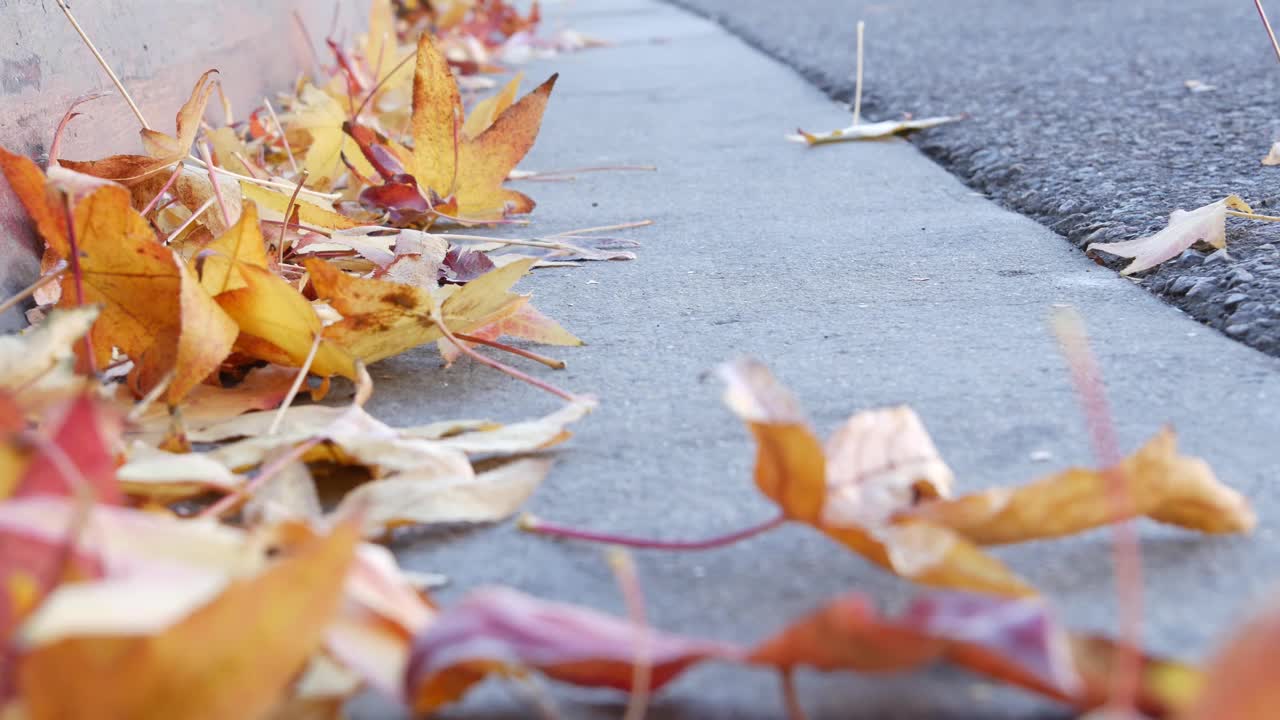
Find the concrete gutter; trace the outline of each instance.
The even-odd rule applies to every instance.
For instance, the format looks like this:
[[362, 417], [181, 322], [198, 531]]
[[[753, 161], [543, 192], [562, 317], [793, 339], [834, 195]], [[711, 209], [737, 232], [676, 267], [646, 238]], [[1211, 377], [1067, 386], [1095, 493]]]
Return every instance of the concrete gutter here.
[[[808, 150], [780, 139], [798, 124], [819, 129], [844, 125], [847, 114], [792, 72], [703, 20], [649, 0], [602, 0], [568, 6], [568, 25], [616, 41], [616, 47], [560, 57], [528, 69], [530, 81], [561, 71], [539, 143], [524, 166], [533, 170], [624, 163], [656, 163], [659, 173], [582, 175], [575, 183], [523, 184], [538, 201], [533, 233], [648, 218], [658, 224], [631, 235], [645, 242], [638, 261], [541, 272], [530, 282], [538, 306], [586, 339], [589, 346], [564, 352], [570, 368], [553, 376], [563, 386], [603, 398], [528, 509], [543, 517], [600, 529], [674, 539], [703, 537], [757, 522], [771, 514], [750, 483], [752, 443], [719, 401], [720, 387], [706, 372], [725, 358], [750, 353], [773, 365], [825, 431], [857, 409], [902, 401], [916, 406], [965, 490], [1026, 481], [1061, 467], [1092, 462], [1076, 399], [1045, 320], [1053, 303], [1073, 304], [1089, 321], [1126, 451], [1171, 421], [1188, 451], [1207, 457], [1222, 479], [1254, 500], [1262, 521], [1254, 537], [1209, 538], [1141, 524], [1148, 585], [1146, 638], [1153, 650], [1197, 660], [1272, 587], [1280, 551], [1273, 534], [1280, 507], [1273, 485], [1280, 463], [1274, 450], [1280, 363], [1197, 324], [1109, 270], [1092, 264], [1041, 226], [977, 196], [901, 140]], [[636, 555], [656, 627], [748, 643], [759, 639], [833, 594], [859, 589], [897, 607], [916, 591], [811, 532], [797, 526], [714, 552]], [[599, 548], [530, 537], [504, 526], [411, 538], [395, 547], [404, 565], [452, 576], [445, 604], [474, 586], [495, 583], [621, 613], [624, 608]], [[813, 718], [1014, 718], [1060, 716], [1048, 704], [953, 671], [887, 677], [801, 674], [801, 697]], [[373, 413], [403, 424], [466, 416], [513, 420], [552, 410], [554, 400], [471, 362], [443, 370], [432, 348], [375, 364]], [[1051, 597], [1073, 627], [1114, 631], [1108, 534], [999, 549], [997, 553]], [[652, 718], [778, 718], [784, 714], [775, 679], [766, 673], [711, 666], [693, 671], [662, 694]], [[516, 694], [491, 683], [445, 717], [526, 718], [535, 711]], [[563, 718], [617, 718], [623, 702], [614, 695], [555, 691]], [[387, 705], [368, 697], [354, 705], [356, 718], [396, 717]]]

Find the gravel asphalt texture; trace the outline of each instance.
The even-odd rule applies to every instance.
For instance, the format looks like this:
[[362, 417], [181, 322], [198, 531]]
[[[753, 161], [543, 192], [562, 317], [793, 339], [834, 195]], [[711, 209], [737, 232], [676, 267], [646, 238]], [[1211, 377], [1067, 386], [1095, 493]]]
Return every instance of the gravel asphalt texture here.
[[[580, 424], [526, 509], [545, 519], [601, 530], [668, 539], [697, 539], [752, 525], [773, 512], [751, 483], [753, 442], [720, 401], [721, 387], [708, 371], [732, 356], [754, 355], [774, 368], [824, 434], [857, 410], [904, 402], [916, 408], [957, 477], [959, 491], [1019, 483], [1093, 458], [1069, 377], [1046, 321], [1053, 304], [1071, 304], [1085, 316], [1108, 384], [1121, 446], [1131, 450], [1168, 422], [1180, 429], [1183, 450], [1207, 458], [1222, 480], [1252, 499], [1262, 522], [1253, 536], [1208, 537], [1141, 522], [1147, 589], [1145, 636], [1152, 651], [1198, 661], [1274, 589], [1280, 552], [1273, 532], [1280, 508], [1273, 402], [1280, 397], [1280, 362], [1205, 328], [1104, 267], [1094, 264], [1042, 226], [976, 194], [906, 141], [863, 143], [813, 150], [783, 141], [781, 133], [799, 123], [832, 128], [848, 116], [810, 83], [707, 21], [653, 0], [596, 0], [547, 7], [548, 14], [616, 45], [533, 64], [526, 69], [526, 87], [555, 71], [561, 73], [536, 147], [521, 166], [530, 170], [617, 164], [655, 164], [657, 173], [587, 173], [571, 183], [520, 183], [538, 202], [531, 227], [501, 230], [521, 237], [652, 217], [656, 224], [627, 234], [643, 243], [637, 260], [540, 271], [517, 287], [589, 344], [553, 353], [569, 362], [565, 371], [521, 365], [571, 390], [598, 394], [602, 406]], [[787, 527], [736, 545], [707, 552], [635, 554], [653, 625], [668, 631], [753, 643], [836, 594], [860, 590], [891, 611], [919, 592], [804, 527]], [[600, 547], [533, 537], [505, 524], [403, 537], [393, 547], [407, 568], [445, 573], [453, 582], [436, 596], [445, 607], [476, 586], [498, 584], [615, 613], [626, 612]], [[800, 697], [813, 720], [960, 720], [1068, 717], [1059, 707], [953, 669], [885, 676], [801, 672]], [[373, 365], [372, 413], [398, 425], [472, 416], [516, 421], [555, 410], [556, 399], [466, 359], [445, 370], [434, 348], [428, 346]], [[1073, 628], [1114, 632], [1108, 532], [997, 549], [998, 555], [1045, 592]], [[772, 720], [784, 716], [776, 678], [762, 671], [708, 664], [685, 675], [655, 698], [654, 720]], [[459, 720], [524, 719], [536, 712], [510, 683], [490, 682], [442, 716]], [[547, 684], [563, 718], [620, 718], [625, 700], [614, 693], [581, 691]], [[351, 709], [359, 720], [398, 717], [388, 704], [367, 696]]]
[[[864, 110], [873, 119], [970, 113], [971, 120], [917, 134], [915, 144], [975, 189], [1054, 230], [1081, 248], [1091, 242], [1135, 238], [1161, 229], [1173, 208], [1189, 209], [1237, 192], [1263, 214], [1280, 214], [1280, 169], [1259, 164], [1280, 133], [1280, 69], [1251, 0], [1124, 0], [787, 0], [676, 0], [680, 4], [707, 15], [789, 65], [836, 98], [848, 102], [853, 96], [855, 23], [867, 21]], [[1269, 354], [1280, 355], [1280, 227], [1235, 219], [1229, 223], [1226, 257], [1192, 251], [1140, 277], [1142, 285], [1201, 321]], [[778, 129], [828, 130], [822, 120], [792, 113]], [[995, 255], [1009, 252], [987, 239], [974, 239]], [[1215, 88], [1193, 93], [1185, 85], [1191, 79]], [[1272, 20], [1280, 20], [1280, 3], [1271, 0]]]

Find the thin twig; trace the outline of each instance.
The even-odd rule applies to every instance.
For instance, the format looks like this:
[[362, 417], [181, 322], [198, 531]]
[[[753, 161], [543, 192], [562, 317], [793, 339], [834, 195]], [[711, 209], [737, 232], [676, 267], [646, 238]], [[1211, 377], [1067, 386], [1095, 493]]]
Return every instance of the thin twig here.
[[1074, 310], [1058, 311], [1053, 318], [1053, 327], [1068, 364], [1089, 428], [1095, 455], [1106, 482], [1114, 519], [1113, 546], [1112, 550], [1120, 616], [1120, 638], [1109, 700], [1109, 704], [1116, 717], [1134, 716], [1142, 675], [1141, 632], [1143, 608], [1143, 586], [1141, 553], [1133, 520], [1134, 504], [1121, 464], [1121, 456], [1111, 414], [1099, 368], [1090, 348], [1082, 319]]
[[282, 402], [267, 431], [266, 435], [275, 435], [290, 406], [300, 389], [314, 360], [323, 337], [318, 331], [308, 354], [298, 372], [293, 383]]
[[206, 211], [214, 204], [216, 197], [211, 196], [200, 206], [176, 229], [166, 238], [165, 244], [169, 244], [191, 225], [196, 219]]
[[390, 71], [384, 76], [378, 80], [357, 109], [353, 112], [352, 121], [354, 122], [377, 93], [389, 79], [393, 76], [411, 60], [416, 57], [416, 53], [410, 53], [404, 58]]
[[[255, 177], [234, 172], [221, 167], [215, 167], [216, 172], [257, 185], [292, 191], [297, 183], [266, 179], [259, 179]], [[341, 199], [341, 194], [335, 193], [327, 193], [304, 188], [301, 193], [331, 201]], [[202, 160], [193, 155], [188, 159], [202, 169], [206, 167]]]
[[1232, 210], [1226, 210], [1226, 215], [1234, 217], [1269, 222], [1280, 222], [1280, 216], [1271, 216]]
[[283, 218], [277, 252], [277, 260], [278, 264], [283, 263], [284, 249], [287, 232], [298, 195], [309, 176], [309, 170], [304, 170], [299, 178], [296, 186], [291, 196]]
[[584, 228], [566, 231], [549, 236], [553, 238], [558, 237], [565, 237], [591, 233], [611, 231], [649, 226], [653, 224], [653, 220], [646, 220], [609, 225]]
[[272, 105], [267, 97], [263, 97], [263, 102], [276, 127], [276, 129], [279, 134], [292, 170], [296, 174], [300, 171], [283, 127]]
[[126, 89], [117, 75], [77, 21], [65, 0], [56, 0], [57, 4], [61, 8], [71, 25], [94, 56], [99, 64], [107, 74], [144, 129], [151, 129], [140, 109]]
[[807, 716], [800, 702], [797, 690], [795, 685], [794, 670], [787, 666], [779, 671], [784, 701], [788, 720], [806, 720]]
[[296, 446], [289, 452], [278, 457], [267, 465], [262, 467], [254, 476], [242, 486], [224, 496], [198, 514], [198, 518], [219, 518], [236, 508], [242, 502], [246, 500], [264, 484], [291, 463], [300, 459], [309, 451], [324, 440], [318, 436], [309, 439]]
[[184, 162], [178, 161], [173, 172], [161, 188], [156, 194], [140, 212], [141, 215], [145, 217], [152, 211], [161, 198], [173, 185], [185, 167]]
[[646, 714], [651, 693], [653, 662], [650, 633], [646, 617], [644, 597], [633, 559], [624, 549], [614, 547], [609, 550], [607, 558], [625, 602], [629, 616], [635, 628], [636, 639], [630, 691], [623, 720], [644, 720]]
[[170, 371], [132, 407], [126, 417], [126, 422], [130, 424], [137, 423], [150, 407], [168, 388], [176, 376], [176, 369]]
[[232, 219], [226, 203], [221, 191], [219, 181], [215, 173], [216, 167], [212, 159], [210, 148], [206, 142], [199, 143], [199, 149], [202, 159], [206, 165], [210, 182], [212, 187], [213, 196], [216, 200], [221, 212], [224, 221], [224, 225], [229, 228], [232, 224]]
[[454, 333], [458, 339], [471, 343], [484, 345], [541, 363], [553, 369], [563, 369], [567, 366], [564, 361], [519, 348], [491, 339], [460, 333]]
[[446, 339], [456, 346], [459, 351], [477, 361], [570, 402], [577, 400], [574, 395], [543, 381], [533, 377], [517, 369], [478, 353], [454, 334], [447, 326], [441, 314], [438, 304], [434, 304], [431, 310], [431, 317]]
[[518, 521], [517, 526], [523, 531], [544, 535], [595, 542], [603, 542], [626, 547], [640, 549], [687, 551], [706, 550], [726, 546], [775, 529], [786, 523], [787, 517], [781, 514], [769, 520], [731, 533], [696, 541], [665, 541], [648, 539], [577, 529], [546, 521], [526, 513]]
[[302, 34], [308, 53], [313, 76], [318, 76], [321, 68], [318, 59], [313, 39], [299, 11], [296, 8], [292, 13], [294, 20]]
[[1254, 0], [1255, 6], [1268, 35], [1270, 41], [1278, 61], [1280, 61], [1280, 43], [1277, 42], [1276, 36], [1263, 7], [1261, 0]]
[[0, 304], [0, 314], [4, 313], [45, 286], [61, 277], [67, 270], [69, 266], [65, 260], [59, 260], [57, 264], [47, 273], [25, 288], [1, 303]]
[[864, 53], [863, 46], [865, 22], [860, 20], [857, 24], [856, 29], [857, 38], [856, 49], [856, 67], [855, 92], [852, 125], [856, 126], [860, 123], [861, 103], [863, 79], [863, 65]]

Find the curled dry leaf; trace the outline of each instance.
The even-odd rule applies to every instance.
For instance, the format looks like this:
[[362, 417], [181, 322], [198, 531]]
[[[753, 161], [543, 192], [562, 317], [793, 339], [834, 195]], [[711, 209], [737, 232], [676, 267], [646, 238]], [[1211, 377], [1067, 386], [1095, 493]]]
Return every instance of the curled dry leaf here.
[[931, 593], [917, 599], [899, 618], [882, 618], [864, 595], [850, 594], [831, 601], [818, 610], [798, 620], [750, 652], [748, 662], [788, 669], [802, 665], [826, 671], [851, 670], [862, 672], [901, 671], [944, 660], [993, 678], [1062, 700], [1076, 696], [1080, 683], [1072, 659], [1068, 636], [1056, 622], [1043, 601], [1032, 599], [1010, 599], [961, 593]]
[[175, 120], [177, 136], [172, 136], [147, 128], [140, 130], [143, 146], [148, 155], [118, 155], [94, 161], [59, 161], [63, 166], [81, 173], [128, 183], [136, 182], [158, 173], [181, 160], [189, 153], [196, 136], [209, 99], [217, 85], [216, 70], [208, 70], [198, 79], [189, 98], [178, 111]]
[[1108, 496], [1107, 484], [1113, 472], [1124, 484], [1135, 515], [1207, 533], [1235, 533], [1251, 531], [1257, 520], [1244, 496], [1220, 483], [1204, 460], [1178, 454], [1174, 432], [1167, 427], [1112, 471], [1073, 468], [1016, 488], [998, 488], [953, 499], [944, 499], [915, 506], [904, 514], [944, 526], [981, 545], [1012, 543], [1078, 533], [1126, 518], [1117, 518]]
[[892, 136], [935, 127], [965, 119], [966, 115], [954, 115], [918, 119], [857, 124], [846, 128], [825, 133], [810, 133], [798, 129], [796, 134], [785, 136], [788, 140], [805, 143], [810, 146], [840, 142], [883, 139]]
[[659, 690], [695, 662], [710, 658], [730, 659], [740, 657], [742, 651], [732, 646], [639, 629], [635, 623], [582, 607], [543, 601], [507, 588], [487, 588], [472, 592], [461, 602], [445, 610], [415, 641], [406, 673], [404, 691], [415, 712], [426, 713], [459, 699], [475, 684], [491, 673], [516, 674], [532, 668], [554, 679], [578, 685], [631, 690], [642, 632], [646, 658], [651, 666], [651, 690]]
[[78, 393], [86, 384], [73, 373], [74, 344], [88, 332], [101, 312], [99, 306], [85, 306], [77, 308], [53, 311], [42, 323], [17, 335], [0, 336], [0, 389], [23, 392], [25, 406], [31, 406], [33, 393], [48, 401], [66, 393]]
[[1225, 224], [1228, 208], [1243, 212], [1252, 212], [1251, 208], [1235, 194], [1190, 211], [1179, 209], [1173, 211], [1166, 227], [1153, 235], [1126, 241], [1103, 243], [1091, 243], [1085, 252], [1102, 251], [1112, 255], [1134, 259], [1121, 271], [1121, 275], [1130, 275], [1150, 269], [1176, 256], [1196, 244], [1203, 244], [1215, 248], [1223, 248], [1226, 244]]
[[894, 516], [922, 498], [948, 494], [951, 476], [916, 415], [906, 407], [884, 410], [852, 418], [824, 448], [808, 426], [794, 397], [759, 363], [745, 359], [721, 368], [727, 384], [725, 399], [730, 408], [746, 422], [757, 443], [755, 483], [792, 520], [811, 525], [867, 559], [899, 575], [923, 584], [1015, 596], [1034, 594], [1034, 590], [993, 557], [987, 555], [963, 537], [943, 527], [921, 522], [900, 522]]
[[[531, 305], [526, 303], [520, 306], [513, 314], [498, 321], [471, 331], [467, 334], [473, 337], [488, 340], [496, 340], [503, 337], [510, 337], [541, 344], [560, 346], [579, 346], [584, 344], [582, 340], [566, 330], [555, 321], [543, 314]], [[447, 365], [451, 364], [461, 355], [461, 351], [454, 345], [446, 340], [437, 340], [438, 348]]]
[[[929, 585], [1010, 595], [1026, 595], [1034, 591], [978, 546], [1053, 537], [1080, 532], [1116, 521], [1108, 498], [1107, 472], [1074, 468], [1018, 488], [997, 488], [950, 500], [952, 476], [916, 415], [906, 407], [868, 411], [854, 416], [822, 447], [803, 419], [796, 401], [759, 362], [741, 361], [724, 367], [727, 404], [745, 421], [758, 442], [755, 482], [761, 491], [780, 506], [787, 518], [811, 525], [875, 563], [911, 580]], [[1244, 532], [1253, 527], [1255, 517], [1244, 497], [1218, 482], [1204, 460], [1178, 455], [1173, 432], [1165, 430], [1120, 465], [1137, 513], [1162, 522], [1211, 533]]]
[[1271, 166], [1280, 165], [1280, 141], [1272, 144], [1266, 156], [1261, 160], [1261, 164], [1265, 166]]

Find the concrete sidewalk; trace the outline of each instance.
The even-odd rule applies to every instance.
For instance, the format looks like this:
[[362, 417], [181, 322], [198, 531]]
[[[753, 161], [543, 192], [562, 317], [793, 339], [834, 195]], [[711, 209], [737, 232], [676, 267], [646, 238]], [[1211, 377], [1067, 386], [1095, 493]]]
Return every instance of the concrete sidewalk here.
[[[1202, 327], [1105, 268], [1095, 266], [1042, 227], [976, 196], [907, 143], [899, 141], [808, 149], [781, 140], [796, 124], [819, 129], [844, 125], [847, 115], [799, 77], [702, 19], [648, 0], [601, 0], [573, 5], [565, 18], [577, 30], [614, 40], [615, 47], [555, 58], [527, 69], [530, 82], [557, 70], [561, 75], [528, 170], [629, 163], [656, 163], [659, 173], [582, 175], [575, 183], [527, 183], [520, 187], [538, 200], [534, 233], [652, 218], [656, 226], [632, 233], [645, 244], [637, 261], [540, 272], [525, 284], [541, 308], [590, 343], [560, 354], [571, 366], [552, 378], [566, 388], [600, 395], [602, 408], [586, 420], [528, 509], [543, 517], [586, 527], [668, 538], [699, 538], [755, 523], [772, 512], [750, 482], [753, 443], [720, 402], [720, 385], [705, 374], [724, 358], [758, 355], [792, 387], [823, 432], [859, 408], [906, 401], [918, 410], [964, 490], [1023, 481], [1092, 458], [1069, 379], [1045, 321], [1053, 303], [1071, 303], [1087, 318], [1107, 379], [1124, 447], [1130, 450], [1168, 421], [1178, 426], [1186, 450], [1207, 457], [1223, 480], [1252, 498], [1262, 519], [1255, 537], [1213, 539], [1142, 524], [1148, 587], [1147, 639], [1154, 650], [1198, 660], [1271, 587], [1280, 554], [1272, 533], [1280, 507], [1271, 483], [1280, 467], [1275, 445], [1280, 363]], [[795, 526], [717, 552], [637, 554], [653, 623], [659, 628], [743, 642], [758, 640], [835, 593], [862, 589], [895, 608], [916, 591], [812, 532]], [[450, 575], [445, 604], [477, 585], [498, 583], [619, 613], [623, 605], [599, 548], [531, 537], [505, 525], [406, 542], [396, 548], [404, 565]], [[944, 670], [892, 677], [801, 674], [801, 697], [812, 718], [999, 718], [1057, 716], [1053, 707], [1021, 693], [995, 688], [962, 673]], [[433, 348], [375, 364], [373, 412], [398, 424], [476, 415], [516, 420], [553, 409], [552, 398], [466, 360], [444, 371]], [[1073, 627], [1112, 630], [1114, 616], [1106, 533], [1004, 549], [997, 553], [1053, 599]], [[771, 674], [708, 665], [691, 672], [659, 696], [653, 718], [778, 718], [784, 710]], [[464, 718], [523, 718], [535, 715], [530, 704], [492, 682], [446, 716]], [[618, 717], [624, 700], [614, 695], [555, 690], [562, 717]], [[369, 698], [355, 705], [356, 717], [384, 717], [388, 708]], [[1053, 454], [1047, 464], [1030, 459], [1037, 450]]]

